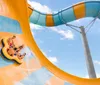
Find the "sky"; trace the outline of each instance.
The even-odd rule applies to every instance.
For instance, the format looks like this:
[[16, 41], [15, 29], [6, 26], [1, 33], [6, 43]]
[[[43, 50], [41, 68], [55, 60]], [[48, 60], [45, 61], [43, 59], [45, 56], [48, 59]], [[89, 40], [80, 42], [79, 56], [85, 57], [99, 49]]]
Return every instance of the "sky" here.
[[[84, 51], [82, 43], [81, 34], [72, 29], [64, 25], [59, 26], [55, 27], [42, 27], [38, 25], [33, 25], [35, 24], [30, 23], [30, 25], [32, 32], [34, 38], [39, 47], [47, 58], [54, 64], [58, 67], [66, 72], [67, 72], [74, 75], [81, 77], [85, 77], [87, 78], [88, 76], [85, 59]], [[94, 64], [97, 76], [100, 77], [100, 47], [99, 45], [100, 41], [99, 36], [100, 38], [100, 28], [99, 30], [100, 24], [100, 20], [98, 19], [97, 19], [94, 24], [91, 28], [87, 33], [87, 36], [89, 45], [91, 52], [92, 57]], [[70, 6], [76, 3], [83, 1], [84, 0], [31, 0], [27, 2], [32, 5], [31, 6], [37, 10], [38, 10], [44, 13], [52, 13], [57, 12], [57, 11]], [[71, 22], [69, 23], [71, 24], [79, 26], [85, 26], [93, 20], [93, 18], [85, 18], [83, 19], [82, 19]], [[87, 27], [86, 30], [88, 29]]]

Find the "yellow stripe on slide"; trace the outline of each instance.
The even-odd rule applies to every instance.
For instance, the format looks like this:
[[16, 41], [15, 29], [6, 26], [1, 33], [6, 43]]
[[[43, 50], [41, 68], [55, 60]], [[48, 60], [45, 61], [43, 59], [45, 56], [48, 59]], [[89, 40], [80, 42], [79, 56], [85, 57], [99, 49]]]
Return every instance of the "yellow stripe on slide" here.
[[46, 17], [46, 26], [54, 26], [54, 22], [52, 14], [47, 14]]
[[73, 8], [76, 19], [82, 18], [85, 17], [85, 11], [86, 13], [85, 8], [85, 3], [79, 3], [81, 4], [74, 5]]

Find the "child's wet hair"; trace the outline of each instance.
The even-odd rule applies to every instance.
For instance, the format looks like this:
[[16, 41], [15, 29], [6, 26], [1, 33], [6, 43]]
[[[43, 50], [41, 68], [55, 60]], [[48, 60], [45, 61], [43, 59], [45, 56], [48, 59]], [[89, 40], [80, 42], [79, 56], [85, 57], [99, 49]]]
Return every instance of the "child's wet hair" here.
[[12, 38], [16, 38], [16, 36], [14, 34]]

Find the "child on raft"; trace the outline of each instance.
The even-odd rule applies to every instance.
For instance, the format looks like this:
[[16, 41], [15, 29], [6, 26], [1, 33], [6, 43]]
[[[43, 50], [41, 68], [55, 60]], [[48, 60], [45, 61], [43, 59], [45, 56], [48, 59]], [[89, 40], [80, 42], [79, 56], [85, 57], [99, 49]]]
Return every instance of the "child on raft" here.
[[20, 59], [23, 59], [25, 57], [26, 53], [25, 53], [21, 55], [20, 52], [24, 47], [24, 45], [22, 45], [17, 48], [15, 47], [14, 43], [14, 39], [16, 39], [16, 36], [14, 36], [12, 37], [7, 40], [9, 47], [7, 50], [8, 54], [13, 57], [13, 56], [17, 56], [19, 60]]

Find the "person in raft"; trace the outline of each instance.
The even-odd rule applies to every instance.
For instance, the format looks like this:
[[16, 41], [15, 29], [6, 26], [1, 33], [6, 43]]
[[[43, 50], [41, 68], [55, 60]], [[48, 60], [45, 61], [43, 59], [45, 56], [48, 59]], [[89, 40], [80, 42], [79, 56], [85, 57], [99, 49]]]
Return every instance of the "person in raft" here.
[[10, 56], [14, 56], [15, 50], [14, 52], [13, 48], [9, 48], [8, 47], [7, 52]]
[[19, 53], [17, 53], [18, 60], [19, 59], [23, 59], [25, 57], [26, 53], [22, 54], [22, 55]]
[[23, 59], [25, 57], [26, 53], [25, 52], [22, 56], [20, 53], [21, 49], [25, 48], [24, 47], [24, 45], [22, 45], [17, 48], [16, 48], [14, 44], [14, 40], [16, 37], [17, 36], [13, 36], [13, 37], [8, 39], [8, 43], [9, 47], [7, 50], [8, 54], [11, 56], [16, 56], [20, 59]]
[[25, 57], [26, 53], [25, 53], [21, 55], [20, 51], [24, 48], [24, 45], [22, 45], [17, 48], [13, 50], [15, 50], [15, 54], [19, 59], [23, 59]]
[[15, 40], [16, 36], [12, 36], [14, 37], [8, 38], [7, 43], [8, 41], [9, 49], [8, 47], [7, 51], [10, 56], [14, 56], [15, 50], [14, 52], [13, 47], [15, 47], [14, 42], [14, 38]]
[[7, 41], [10, 48], [11, 48], [15, 47], [14, 42], [15, 37], [16, 38], [15, 34], [14, 36], [10, 38], [9, 37]]

